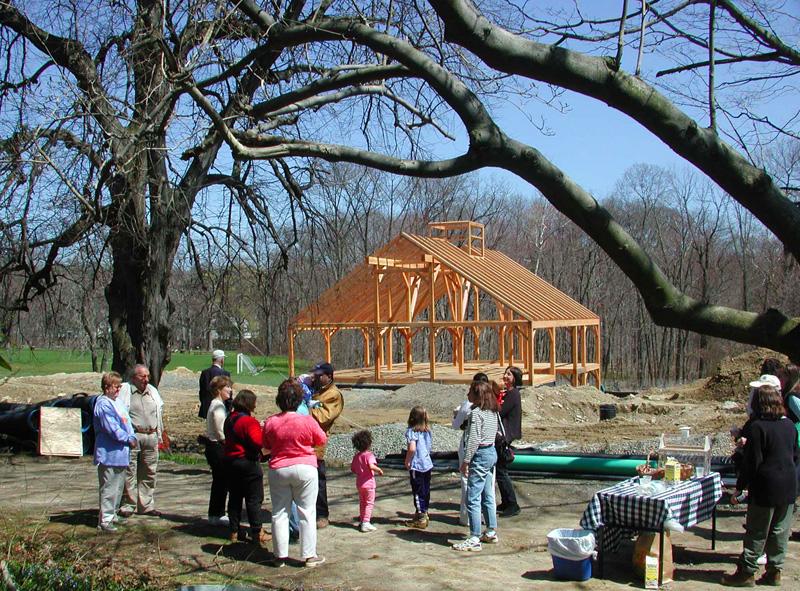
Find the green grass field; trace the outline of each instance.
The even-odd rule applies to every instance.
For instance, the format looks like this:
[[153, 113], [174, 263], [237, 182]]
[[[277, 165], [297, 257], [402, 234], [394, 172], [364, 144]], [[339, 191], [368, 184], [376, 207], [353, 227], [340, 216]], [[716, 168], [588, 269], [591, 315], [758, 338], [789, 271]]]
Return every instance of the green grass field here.
[[[11, 373], [0, 366], [0, 378], [10, 376], [48, 375], [58, 373], [74, 373], [91, 371], [91, 358], [88, 352], [82, 351], [22, 348], [3, 351], [3, 355], [12, 367]], [[244, 384], [277, 385], [288, 375], [288, 360], [286, 356], [249, 356], [256, 367], [263, 370], [256, 375], [245, 373], [236, 376], [236, 355], [232, 352], [227, 360], [226, 367], [232, 373], [235, 382]], [[206, 352], [196, 353], [174, 353], [166, 371], [182, 366], [197, 372], [210, 366], [210, 353]], [[308, 361], [297, 360], [297, 370], [304, 370], [311, 365]]]

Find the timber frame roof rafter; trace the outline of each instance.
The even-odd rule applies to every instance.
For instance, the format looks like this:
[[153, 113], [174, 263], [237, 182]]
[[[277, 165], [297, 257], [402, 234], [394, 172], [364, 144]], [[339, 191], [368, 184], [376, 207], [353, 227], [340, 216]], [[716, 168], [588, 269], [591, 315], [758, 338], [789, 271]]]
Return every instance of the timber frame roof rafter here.
[[[364, 366], [358, 370], [337, 370], [337, 380], [367, 381], [367, 374], [378, 383], [400, 383], [424, 380], [452, 382], [468, 382], [473, 370], [496, 374], [506, 365], [521, 365], [528, 384], [553, 382], [558, 374], [569, 375], [573, 384], [585, 383], [589, 374], [600, 384], [600, 317], [501, 252], [485, 248], [483, 225], [472, 221], [431, 222], [427, 236], [402, 233], [376, 251], [291, 320], [288, 330], [290, 371], [294, 375], [294, 339], [299, 331], [319, 330], [325, 340], [326, 360], [331, 361], [330, 338], [340, 330], [360, 330], [364, 339]], [[485, 329], [496, 330], [498, 335], [498, 359], [481, 361], [478, 336]], [[571, 334], [571, 363], [558, 363], [555, 358], [555, 330], [565, 327]], [[449, 332], [453, 341], [452, 366], [436, 362], [436, 335], [443, 330]], [[429, 358], [426, 364], [414, 363], [411, 350], [411, 338], [421, 331], [428, 332]], [[550, 337], [550, 355], [546, 362], [537, 363], [533, 356], [536, 330], [545, 330]], [[405, 340], [405, 371], [395, 367], [392, 346], [394, 331]], [[497, 310], [497, 319], [481, 320], [479, 298], [482, 292], [492, 298]], [[467, 330], [473, 333], [472, 361], [465, 361], [464, 337]], [[594, 336], [595, 354], [591, 363], [587, 359], [587, 331]], [[444, 297], [447, 303], [445, 318], [437, 318], [437, 304]]]

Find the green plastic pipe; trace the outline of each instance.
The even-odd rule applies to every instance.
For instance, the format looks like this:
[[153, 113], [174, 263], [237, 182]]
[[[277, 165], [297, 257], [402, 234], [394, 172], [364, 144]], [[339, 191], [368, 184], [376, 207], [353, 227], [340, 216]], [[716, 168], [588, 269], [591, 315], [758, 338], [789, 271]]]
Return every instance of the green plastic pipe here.
[[529, 455], [517, 454], [511, 466], [515, 470], [526, 470], [548, 472], [583, 473], [628, 476], [635, 476], [637, 466], [644, 462], [640, 459], [598, 458], [573, 456]]

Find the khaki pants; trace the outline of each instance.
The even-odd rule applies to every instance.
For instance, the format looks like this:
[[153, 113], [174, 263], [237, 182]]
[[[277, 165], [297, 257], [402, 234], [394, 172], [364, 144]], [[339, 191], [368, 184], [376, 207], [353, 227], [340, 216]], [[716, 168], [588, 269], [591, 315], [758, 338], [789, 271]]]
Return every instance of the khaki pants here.
[[154, 494], [156, 483], [156, 474], [159, 455], [158, 448], [158, 435], [154, 434], [137, 434], [138, 444], [137, 449], [131, 449], [131, 457], [127, 471], [122, 504], [122, 508], [127, 511], [136, 511], [140, 513], [148, 512], [155, 509]]
[[747, 510], [746, 521], [746, 531], [743, 552], [740, 559], [740, 565], [746, 572], [753, 573], [758, 571], [757, 561], [764, 551], [767, 555], [767, 569], [776, 570], [782, 570], [788, 542], [791, 531], [791, 527], [794, 510], [794, 505], [778, 507], [764, 507], [750, 503]]

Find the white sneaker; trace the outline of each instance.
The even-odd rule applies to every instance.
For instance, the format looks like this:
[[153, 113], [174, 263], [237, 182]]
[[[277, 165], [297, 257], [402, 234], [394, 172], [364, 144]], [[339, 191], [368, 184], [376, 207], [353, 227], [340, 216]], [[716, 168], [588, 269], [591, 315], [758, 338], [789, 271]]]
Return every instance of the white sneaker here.
[[495, 530], [488, 530], [480, 537], [480, 542], [490, 544], [496, 544], [500, 541]]
[[222, 516], [209, 516], [208, 519], [209, 524], [213, 526], [229, 526], [229, 520], [228, 516], [224, 515]]
[[475, 537], [470, 537], [464, 541], [453, 545], [452, 548], [453, 550], [463, 552], [478, 552], [482, 550], [481, 542], [479, 538]]
[[318, 556], [314, 557], [310, 557], [305, 560], [305, 566], [308, 568], [313, 568], [318, 566], [322, 564], [326, 561], [324, 556]]
[[377, 528], [369, 522], [362, 522], [359, 528], [362, 533], [367, 533], [371, 532], [376, 531]]
[[97, 526], [97, 530], [104, 533], [113, 533], [118, 531], [118, 528], [111, 522], [109, 523], [102, 523]]

